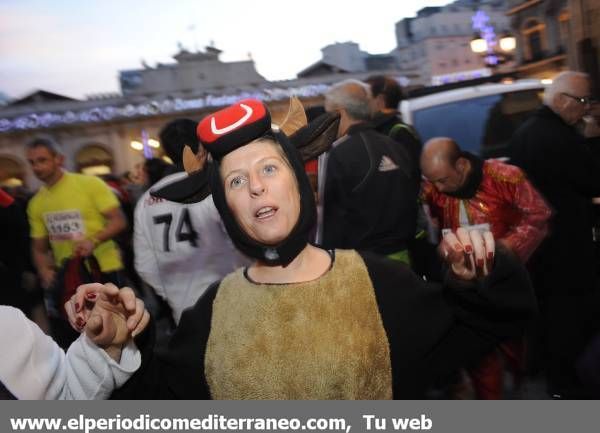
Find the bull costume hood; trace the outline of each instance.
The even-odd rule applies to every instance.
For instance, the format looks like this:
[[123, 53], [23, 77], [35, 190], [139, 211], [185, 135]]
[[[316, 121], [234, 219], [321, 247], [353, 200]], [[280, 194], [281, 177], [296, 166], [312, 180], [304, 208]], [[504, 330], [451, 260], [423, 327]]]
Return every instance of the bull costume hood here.
[[[316, 156], [329, 148], [334, 137], [326, 131], [336, 131], [339, 119], [330, 115], [322, 116], [309, 125], [296, 129], [294, 145], [280, 127], [272, 125], [270, 112], [263, 103], [254, 99], [245, 99], [206, 117], [198, 124], [197, 133], [199, 140], [212, 157], [212, 162], [207, 169], [190, 174], [187, 178], [150, 193], [155, 196], [178, 202], [202, 199], [211, 193], [229, 236], [239, 250], [248, 256], [271, 265], [286, 265], [292, 261], [307, 244], [310, 233], [316, 221], [316, 206], [310, 183], [305, 173], [301, 154], [307, 158]], [[275, 245], [262, 244], [253, 239], [241, 228], [226, 201], [224, 187], [219, 170], [222, 158], [231, 152], [257, 139], [271, 140], [279, 144], [288, 161], [297, 181], [300, 198], [300, 212], [298, 221], [286, 239]]]

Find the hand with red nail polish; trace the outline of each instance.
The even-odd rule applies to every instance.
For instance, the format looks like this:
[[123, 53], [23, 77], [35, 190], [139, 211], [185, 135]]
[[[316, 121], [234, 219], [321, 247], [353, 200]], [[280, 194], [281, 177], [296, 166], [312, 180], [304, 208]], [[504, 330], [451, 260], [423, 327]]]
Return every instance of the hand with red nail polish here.
[[460, 228], [454, 232], [449, 232], [445, 234], [440, 245], [440, 251], [446, 262], [450, 267], [454, 275], [460, 279], [469, 280], [482, 276], [486, 276], [491, 270], [494, 261], [488, 258], [494, 257], [495, 245], [493, 236], [490, 231], [482, 233], [478, 230], [472, 230], [468, 231], [464, 228]]
[[[112, 357], [116, 360], [120, 359], [121, 348], [132, 337], [143, 331], [149, 322], [150, 317], [141, 300], [137, 299], [132, 289], [125, 287], [120, 289], [112, 284], [91, 283], [80, 286], [69, 302], [64, 305], [72, 326], [80, 332], [84, 330], [89, 339], [97, 345], [101, 347]], [[77, 312], [76, 306], [86, 305]]]

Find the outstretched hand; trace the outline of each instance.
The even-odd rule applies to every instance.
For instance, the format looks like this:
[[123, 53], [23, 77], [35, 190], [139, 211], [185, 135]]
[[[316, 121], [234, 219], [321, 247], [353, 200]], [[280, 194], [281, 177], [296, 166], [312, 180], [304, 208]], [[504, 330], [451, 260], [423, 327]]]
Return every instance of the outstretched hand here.
[[495, 239], [490, 231], [481, 232], [480, 230], [467, 230], [463, 228], [458, 228], [455, 233], [451, 232], [445, 234], [439, 248], [440, 253], [442, 257], [450, 267], [451, 271], [457, 278], [465, 280], [471, 280], [481, 276], [485, 276], [489, 274], [493, 267], [495, 252]]
[[125, 287], [121, 289], [112, 284], [91, 283], [79, 286], [76, 292], [64, 306], [72, 326], [80, 332], [84, 331], [90, 340], [107, 351], [115, 359], [120, 356], [120, 351], [123, 345], [131, 338], [143, 331], [148, 324], [150, 317], [148, 312], [145, 308], [142, 300], [138, 299], [132, 289]]

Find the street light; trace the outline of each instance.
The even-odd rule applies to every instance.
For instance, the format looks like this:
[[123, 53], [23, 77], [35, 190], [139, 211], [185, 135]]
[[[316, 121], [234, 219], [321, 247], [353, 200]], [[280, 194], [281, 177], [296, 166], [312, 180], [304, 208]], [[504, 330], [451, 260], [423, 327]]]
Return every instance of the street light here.
[[512, 53], [516, 48], [516, 39], [512, 34], [506, 33], [500, 37], [499, 41], [499, 45], [501, 50], [506, 53]]
[[476, 31], [475, 35], [470, 44], [472, 51], [484, 57], [485, 65], [492, 70], [500, 64], [508, 61], [512, 59], [512, 53], [516, 47], [516, 38], [506, 32], [503, 35], [497, 36], [495, 30], [488, 13], [482, 10], [477, 10], [471, 18], [473, 31]]
[[478, 34], [476, 34], [470, 42], [470, 46], [472, 51], [475, 53], [480, 54], [487, 52], [488, 48], [488, 46], [487, 41]]
[[476, 34], [470, 42], [470, 47], [473, 52], [484, 57], [486, 66], [493, 69], [499, 65], [512, 59], [512, 54], [516, 47], [516, 38], [512, 35], [508, 33], [505, 33], [498, 38], [493, 35], [487, 35], [487, 37], [482, 37], [481, 34]]

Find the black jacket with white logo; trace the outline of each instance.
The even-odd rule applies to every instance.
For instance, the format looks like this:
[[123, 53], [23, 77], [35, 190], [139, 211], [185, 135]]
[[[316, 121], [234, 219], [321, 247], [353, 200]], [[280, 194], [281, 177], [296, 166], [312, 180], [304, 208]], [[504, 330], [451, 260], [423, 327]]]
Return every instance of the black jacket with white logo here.
[[327, 164], [323, 201], [323, 246], [327, 248], [361, 249], [387, 255], [407, 248], [407, 244], [414, 238], [415, 233], [418, 191], [420, 183], [419, 175], [409, 151], [390, 138], [376, 131], [368, 123], [351, 126], [346, 137], [330, 151]]

